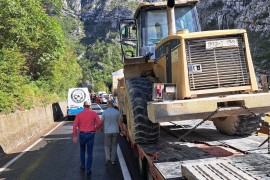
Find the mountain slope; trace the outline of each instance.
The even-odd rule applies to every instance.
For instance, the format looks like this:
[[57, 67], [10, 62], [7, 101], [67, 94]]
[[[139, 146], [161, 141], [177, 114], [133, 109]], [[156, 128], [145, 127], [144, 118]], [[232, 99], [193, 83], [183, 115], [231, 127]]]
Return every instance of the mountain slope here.
[[[93, 78], [94, 83], [103, 81], [106, 86], [110, 86], [110, 81], [108, 81], [110, 73], [118, 68], [121, 68], [120, 51], [115, 50], [113, 51], [113, 55], [119, 54], [118, 57], [115, 56], [113, 63], [118, 64], [112, 68], [108, 68], [109, 59], [103, 57], [111, 57], [110, 50], [102, 56], [96, 56], [93, 51], [93, 48], [103, 44], [99, 42], [105, 42], [104, 46], [112, 45], [115, 47], [119, 46], [118, 42], [118, 23], [121, 18], [132, 18], [136, 8], [141, 0], [65, 0], [76, 16], [79, 16], [84, 25], [83, 33], [85, 33], [85, 37], [81, 38], [80, 43], [86, 47], [87, 49], [83, 60], [81, 60], [81, 65], [90, 64], [86, 62], [91, 61], [90, 65], [84, 68], [87, 72], [84, 73], [85, 79]], [[198, 6], [198, 14], [202, 26], [202, 30], [225, 29], [243, 28], [247, 29], [254, 63], [258, 71], [270, 74], [266, 71], [270, 68], [269, 58], [270, 60], [270, 49], [268, 48], [270, 44], [270, 14], [270, 1], [262, 0], [244, 0], [240, 1], [224, 0], [201, 0]], [[108, 75], [105, 77], [100, 75], [104, 72]], [[91, 57], [101, 57], [94, 59]]]

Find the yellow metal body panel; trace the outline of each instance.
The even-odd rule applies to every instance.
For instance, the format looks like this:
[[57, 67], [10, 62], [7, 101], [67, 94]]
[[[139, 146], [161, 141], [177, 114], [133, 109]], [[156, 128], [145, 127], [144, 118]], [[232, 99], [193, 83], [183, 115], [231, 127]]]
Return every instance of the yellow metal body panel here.
[[[179, 48], [175, 48], [177, 49], [173, 50], [171, 54], [172, 54], [172, 71], [175, 72], [179, 72], [179, 68], [178, 66], [179, 62], [178, 64], [179, 58], [179, 53], [180, 55], [179, 50]], [[179, 81], [180, 79], [180, 77], [178, 76], [172, 76], [172, 83], [175, 83]]]
[[[264, 113], [270, 111], [270, 93], [256, 93], [258, 89], [255, 73], [250, 52], [250, 49], [246, 30], [242, 29], [234, 29], [232, 30], [216, 30], [190, 33], [186, 30], [179, 31], [174, 34], [168, 36], [160, 41], [155, 48], [156, 50], [170, 41], [177, 40], [179, 44], [172, 48], [171, 54], [172, 68], [171, 66], [172, 76], [172, 83], [175, 83], [177, 88], [177, 100], [171, 101], [157, 102], [153, 101], [148, 103], [147, 108], [148, 116], [151, 121], [155, 123], [168, 121], [204, 118], [217, 109], [220, 103], [235, 102], [239, 102], [238, 108], [228, 107], [224, 107], [222, 111], [218, 112], [213, 118], [231, 116], [246, 115], [250, 113], [250, 112], [242, 108], [239, 109], [239, 104], [248, 107], [255, 113]], [[188, 66], [186, 47], [186, 41], [196, 39], [207, 39], [230, 36], [235, 37], [234, 35], [241, 35], [241, 37], [238, 36], [244, 44], [245, 57], [247, 69], [248, 78], [250, 82], [233, 87], [229, 86], [217, 86], [220, 88], [212, 88], [191, 90]], [[158, 59], [149, 61], [145, 63], [124, 65], [124, 82], [122, 82], [120, 91], [122, 95], [121, 107], [128, 118], [128, 103], [124, 89], [126, 80], [135, 77], [140, 77], [148, 71], [153, 71], [156, 78], [163, 83], [167, 83], [166, 70], [166, 55], [162, 55]], [[168, 2], [154, 2], [156, 3], [142, 2], [136, 10], [134, 17], [137, 18], [142, 9], [151, 9], [166, 8]], [[199, 2], [199, 0], [175, 0], [175, 6], [183, 6], [189, 4], [195, 4]], [[235, 93], [250, 93], [248, 94], [239, 94], [231, 95]]]
[[258, 90], [258, 87], [255, 73], [252, 61], [252, 56], [251, 58], [249, 43], [247, 35], [247, 33], [244, 33], [244, 39], [246, 52], [248, 64], [247, 63], [250, 72], [251, 82], [252, 89], [253, 91]]
[[[169, 101], [159, 102], [149, 102], [147, 106], [148, 116], [151, 121], [155, 123], [160, 122], [164, 122], [180, 120], [199, 119], [205, 118], [213, 112], [218, 108], [218, 103], [236, 101], [241, 102], [245, 106], [251, 109], [252, 112], [257, 113], [265, 113], [270, 111], [270, 93], [259, 93], [257, 94], [247, 94], [231, 95], [223, 97], [213, 97], [201, 98], [182, 100]], [[223, 117], [235, 115], [246, 115], [251, 113], [244, 109], [235, 111], [231, 111], [233, 110], [229, 108], [228, 112], [221, 112], [212, 117], [213, 118]]]
[[177, 33], [174, 35], [170, 35], [163, 39], [156, 45], [155, 49], [156, 49], [167, 41], [173, 39], [191, 39], [198, 38], [211, 37], [219, 35], [224, 35], [224, 36], [228, 35], [237, 34], [243, 34], [247, 33], [245, 29], [232, 29], [230, 30], [221, 30], [203, 31], [199, 32], [185, 33]]
[[153, 70], [153, 66], [154, 64], [153, 62], [149, 62], [147, 63], [137, 64], [129, 65], [125, 65], [124, 68], [124, 74], [125, 80], [127, 80], [131, 78], [137, 77], [141, 77], [141, 75], [145, 72]]
[[[184, 97], [191, 97], [190, 91], [189, 88], [188, 72], [187, 65], [186, 57], [185, 44], [184, 39], [182, 39], [180, 40], [181, 46], [179, 46], [180, 50], [179, 48], [180, 54], [179, 59], [180, 59], [178, 67], [179, 67], [181, 74], [180, 79], [177, 83], [176, 81], [177, 86], [179, 83], [179, 88], [178, 86], [176, 87], [180, 90], [177, 91], [177, 98], [180, 99], [184, 99]], [[173, 74], [177, 72], [176, 70]]]
[[[165, 38], [159, 43], [157, 44], [156, 49], [168, 41], [177, 39], [180, 41], [180, 45], [176, 49], [172, 51], [172, 83], [175, 83], [177, 86], [177, 99], [193, 98], [201, 95], [219, 93], [224, 93], [236, 91], [254, 92], [258, 90], [258, 87], [249, 47], [246, 30], [242, 29], [235, 30], [229, 30], [209, 31], [190, 33], [180, 33], [175, 35], [171, 35]], [[188, 67], [186, 57], [187, 57], [185, 44], [185, 40], [190, 39], [198, 38], [213, 37], [231, 35], [236, 35], [240, 33], [243, 37], [245, 45], [246, 57], [247, 64], [251, 83], [247, 86], [228, 87], [213, 89], [201, 90], [191, 91], [188, 77], [189, 75], [187, 67]], [[161, 82], [166, 83], [166, 55], [164, 55], [154, 64], [154, 68], [155, 76], [161, 80]]]
[[156, 77], [162, 82], [166, 82], [166, 57], [164, 56], [160, 59], [159, 63], [154, 65], [153, 70], [155, 74]]

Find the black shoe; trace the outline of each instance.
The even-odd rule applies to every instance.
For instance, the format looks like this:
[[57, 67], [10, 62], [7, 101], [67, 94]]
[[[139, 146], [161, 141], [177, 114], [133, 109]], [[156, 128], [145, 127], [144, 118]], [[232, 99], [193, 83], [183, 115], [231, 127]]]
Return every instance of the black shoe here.
[[105, 164], [106, 166], [109, 165], [110, 161], [109, 159], [105, 161]]
[[87, 176], [91, 175], [91, 171], [88, 171], [86, 172]]
[[80, 169], [84, 171], [85, 169], [85, 167], [84, 166], [80, 166]]

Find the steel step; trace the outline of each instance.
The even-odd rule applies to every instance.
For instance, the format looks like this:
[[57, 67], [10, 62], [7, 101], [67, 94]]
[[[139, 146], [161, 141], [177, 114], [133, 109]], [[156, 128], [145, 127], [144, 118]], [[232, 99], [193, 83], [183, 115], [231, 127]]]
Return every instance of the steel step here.
[[254, 180], [259, 179], [261, 178], [257, 177], [249, 172], [244, 171], [240, 168], [235, 166], [232, 161], [226, 160], [212, 160], [214, 161], [204, 162], [199, 162], [185, 163], [181, 165], [182, 176], [189, 180]]

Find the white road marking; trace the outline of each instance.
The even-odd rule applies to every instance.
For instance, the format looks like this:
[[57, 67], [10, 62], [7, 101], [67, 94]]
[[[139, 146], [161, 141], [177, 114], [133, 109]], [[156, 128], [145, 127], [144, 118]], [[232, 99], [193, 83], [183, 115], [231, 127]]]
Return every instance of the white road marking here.
[[1, 168], [0, 169], [0, 174], [13, 163], [18, 159], [24, 154], [27, 152], [41, 141], [47, 136], [60, 126], [66, 121], [64, 121], [60, 123], [54, 128], [41, 138], [39, 139], [30, 146], [27, 148], [22, 152], [10, 161], [7, 163]]
[[123, 155], [120, 148], [119, 143], [117, 146], [117, 153], [120, 165], [124, 179], [125, 180], [131, 180], [131, 177], [129, 172], [127, 166], [123, 157]]
[[[60, 123], [54, 128], [41, 138], [37, 140], [37, 141], [27, 148], [22, 152], [10, 161], [7, 163], [1, 168], [0, 169], [0, 174], [13, 163], [18, 159], [24, 154], [27, 152], [41, 141], [47, 136], [64, 123], [66, 121], [64, 121]], [[131, 180], [131, 177], [126, 164], [124, 159], [123, 156], [122, 152], [119, 145], [117, 145], [117, 153], [120, 165], [124, 179], [125, 180]], [[97, 105], [101, 110], [101, 112], [103, 112], [102, 108], [97, 104]]]
[[43, 138], [47, 141], [53, 141], [62, 140], [66, 140], [73, 139], [71, 137], [68, 137], [64, 138]]
[[[104, 111], [98, 103], [97, 105], [100, 109], [101, 113], [102, 112]], [[99, 110], [98, 109], [98, 111], [99, 111]]]
[[[99, 112], [102, 112], [102, 114], [104, 110], [103, 110], [99, 104], [95, 104], [101, 109], [99, 110], [94, 110], [98, 113]], [[99, 118], [103, 117], [101, 116], [103, 115], [99, 115]], [[97, 111], [98, 111], [98, 112], [97, 112]]]

